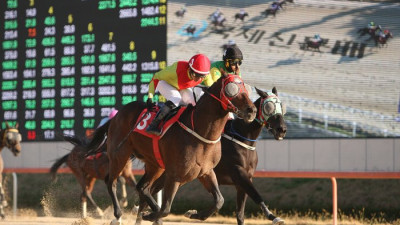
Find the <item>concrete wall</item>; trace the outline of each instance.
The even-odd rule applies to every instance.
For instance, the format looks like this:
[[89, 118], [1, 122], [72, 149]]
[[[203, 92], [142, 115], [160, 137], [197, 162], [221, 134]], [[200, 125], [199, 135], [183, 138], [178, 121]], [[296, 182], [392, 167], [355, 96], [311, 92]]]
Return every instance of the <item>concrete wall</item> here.
[[[400, 139], [388, 139], [288, 139], [281, 141], [269, 140], [260, 140], [257, 144], [257, 150], [259, 157], [259, 161], [257, 170], [266, 171], [308, 171], [353, 172], [400, 172]], [[2, 154], [6, 168], [49, 168], [54, 162], [57, 159], [68, 153], [73, 146], [66, 142], [22, 143], [23, 150], [20, 156], [14, 157], [8, 149], [3, 149]], [[134, 162], [134, 168], [142, 169], [143, 165], [140, 163]]]

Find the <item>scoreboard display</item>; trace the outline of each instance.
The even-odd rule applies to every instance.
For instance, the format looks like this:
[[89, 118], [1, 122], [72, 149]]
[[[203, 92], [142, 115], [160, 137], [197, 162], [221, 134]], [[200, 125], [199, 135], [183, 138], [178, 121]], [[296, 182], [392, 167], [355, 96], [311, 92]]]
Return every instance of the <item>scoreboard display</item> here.
[[6, 121], [13, 126], [18, 122], [23, 141], [55, 141], [62, 140], [62, 135], [72, 135], [83, 137], [94, 131], [101, 119], [108, 116], [111, 110], [120, 108], [131, 101], [146, 101], [149, 83], [154, 73], [166, 67], [167, 0], [5, 0], [0, 2], [0, 17], [2, 17], [0, 29], [1, 94], [0, 122], [3, 129]]

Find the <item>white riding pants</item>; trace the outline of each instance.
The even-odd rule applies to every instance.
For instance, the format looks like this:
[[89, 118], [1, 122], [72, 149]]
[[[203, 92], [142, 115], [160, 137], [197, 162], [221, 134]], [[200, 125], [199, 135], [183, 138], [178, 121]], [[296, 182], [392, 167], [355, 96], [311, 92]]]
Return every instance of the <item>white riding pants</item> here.
[[177, 106], [182, 105], [187, 106], [185, 105], [192, 104], [194, 107], [196, 104], [194, 98], [192, 89], [191, 88], [180, 90], [180, 91], [176, 89], [176, 88], [169, 84], [165, 81], [161, 80], [158, 84], [156, 90], [160, 92], [166, 99], [172, 102]]

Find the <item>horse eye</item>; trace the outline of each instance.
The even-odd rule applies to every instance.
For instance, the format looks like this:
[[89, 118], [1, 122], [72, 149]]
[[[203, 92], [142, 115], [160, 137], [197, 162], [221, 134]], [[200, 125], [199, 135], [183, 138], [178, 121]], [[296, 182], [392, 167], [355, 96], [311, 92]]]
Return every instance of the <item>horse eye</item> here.
[[272, 115], [275, 110], [275, 104], [271, 102], [267, 102], [267, 104], [264, 104], [263, 111], [264, 115], [270, 116], [271, 115]]
[[239, 91], [239, 88], [237, 84], [231, 82], [229, 83], [225, 86], [225, 94], [229, 97], [233, 97], [237, 95]]

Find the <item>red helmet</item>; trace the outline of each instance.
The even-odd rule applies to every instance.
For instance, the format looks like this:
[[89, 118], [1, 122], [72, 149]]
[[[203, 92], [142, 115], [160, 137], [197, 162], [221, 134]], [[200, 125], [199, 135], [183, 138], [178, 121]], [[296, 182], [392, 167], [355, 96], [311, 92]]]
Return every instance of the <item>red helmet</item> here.
[[191, 59], [189, 61], [189, 65], [192, 70], [196, 73], [205, 75], [209, 74], [211, 64], [209, 58], [203, 54], [198, 54], [191, 57]]

